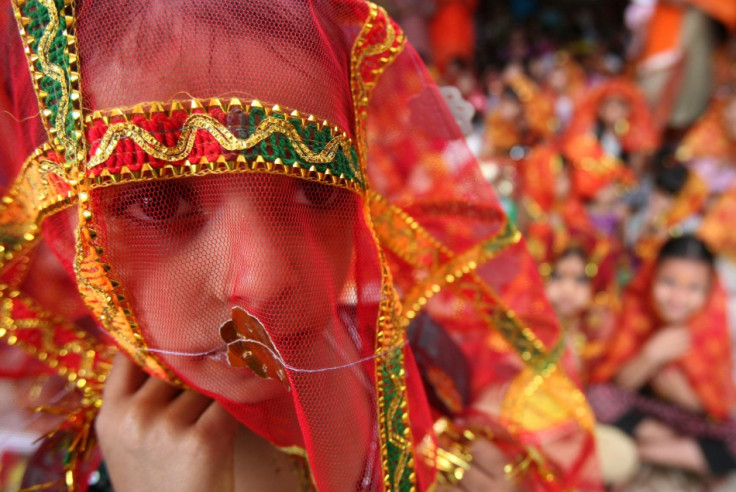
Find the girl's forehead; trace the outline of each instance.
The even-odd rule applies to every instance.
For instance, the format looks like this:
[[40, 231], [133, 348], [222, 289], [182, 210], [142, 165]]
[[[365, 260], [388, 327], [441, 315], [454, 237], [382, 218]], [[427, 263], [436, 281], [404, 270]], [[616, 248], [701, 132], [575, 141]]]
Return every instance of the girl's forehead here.
[[694, 259], [673, 257], [674, 258], [666, 258], [660, 262], [657, 268], [657, 272], [658, 276], [664, 276], [673, 277], [681, 281], [696, 281], [703, 280], [707, 281], [710, 277], [711, 273], [711, 269], [709, 265], [702, 261]]
[[[84, 106], [92, 110], [131, 107], [138, 104], [197, 98], [230, 98], [257, 99], [321, 116], [344, 128], [351, 128], [349, 117], [352, 113], [349, 71], [351, 47], [337, 26], [337, 19], [319, 19], [305, 3], [274, 1], [268, 6], [262, 2], [208, 2], [206, 10], [197, 8], [197, 2], [187, 2], [187, 8], [152, 7], [142, 0], [132, 0], [132, 4], [122, 8], [113, 2], [81, 10], [78, 16], [78, 47]], [[280, 11], [278, 6], [283, 3], [283, 9], [296, 12]]]

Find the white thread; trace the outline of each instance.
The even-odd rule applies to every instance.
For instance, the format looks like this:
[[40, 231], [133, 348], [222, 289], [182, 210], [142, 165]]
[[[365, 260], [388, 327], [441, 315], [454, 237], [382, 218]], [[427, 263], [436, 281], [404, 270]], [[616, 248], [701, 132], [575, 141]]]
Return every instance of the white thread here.
[[202, 357], [215, 354], [233, 344], [245, 341], [262, 346], [264, 348], [287, 369], [294, 372], [307, 373], [317, 373], [324, 372], [352, 367], [377, 358], [383, 357], [389, 353], [403, 348], [408, 342], [406, 341], [394, 347], [377, 354], [354, 361], [346, 364], [324, 368], [316, 369], [308, 369], [298, 368], [290, 365], [284, 361], [280, 354], [276, 353], [268, 346], [261, 342], [254, 340], [236, 340], [204, 352], [194, 353], [179, 352], [160, 349], [141, 349], [142, 351], [166, 355], [189, 357]]

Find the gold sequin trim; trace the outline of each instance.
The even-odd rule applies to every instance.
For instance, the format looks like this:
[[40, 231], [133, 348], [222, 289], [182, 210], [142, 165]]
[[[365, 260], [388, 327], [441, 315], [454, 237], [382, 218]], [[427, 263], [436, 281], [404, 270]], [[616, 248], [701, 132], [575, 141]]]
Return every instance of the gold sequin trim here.
[[[351, 85], [354, 108], [356, 128], [356, 137], [360, 158], [362, 175], [366, 177], [365, 167], [367, 163], [366, 124], [367, 110], [373, 90], [382, 74], [402, 52], [406, 43], [406, 38], [404, 34], [390, 19], [383, 8], [369, 1], [369, 14], [360, 31], [353, 45], [351, 56]], [[370, 34], [375, 34], [375, 29], [380, 29], [383, 25], [381, 41], [377, 43], [369, 41]], [[368, 59], [372, 62], [370, 66], [375, 67], [364, 73], [364, 68]]]
[[27, 159], [13, 185], [0, 201], [0, 225], [3, 234], [0, 238], [0, 272], [16, 258], [23, 254], [36, 243], [40, 232], [41, 224], [46, 217], [73, 205], [76, 201], [76, 191], [58, 174], [60, 157], [45, 143]]
[[[115, 349], [99, 342], [73, 324], [44, 310], [19, 291], [0, 286], [0, 338], [4, 339], [8, 345], [17, 346], [64, 377], [73, 385], [82, 391], [84, 396], [89, 399], [98, 408], [101, 403], [101, 388], [106, 379]], [[15, 318], [12, 311], [16, 305], [22, 306], [22, 311], [29, 314], [23, 318]]]

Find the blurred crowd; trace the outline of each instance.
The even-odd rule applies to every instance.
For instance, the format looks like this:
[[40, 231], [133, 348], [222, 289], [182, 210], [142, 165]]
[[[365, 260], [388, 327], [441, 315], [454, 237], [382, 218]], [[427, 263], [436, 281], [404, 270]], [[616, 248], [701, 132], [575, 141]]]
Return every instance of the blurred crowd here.
[[431, 66], [487, 178], [524, 237], [546, 283], [547, 295], [564, 328], [599, 423], [599, 451], [606, 480], [616, 490], [733, 490], [736, 459], [733, 356], [736, 333], [736, 35], [736, 3], [732, 0], [632, 0], [628, 2], [565, 2], [445, 0], [432, 1], [395, 0], [383, 3], [402, 24], [415, 47]]

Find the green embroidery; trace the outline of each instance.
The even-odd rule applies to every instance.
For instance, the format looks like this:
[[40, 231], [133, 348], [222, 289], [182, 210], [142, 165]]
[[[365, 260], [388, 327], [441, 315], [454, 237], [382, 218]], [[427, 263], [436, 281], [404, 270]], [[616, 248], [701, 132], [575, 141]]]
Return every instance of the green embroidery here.
[[[386, 355], [386, 361], [381, 367], [380, 372], [382, 381], [384, 402], [383, 406], [385, 425], [390, 431], [390, 436], [405, 436], [410, 430], [406, 422], [406, 408], [402, 408], [399, 404], [402, 399], [401, 382], [402, 377], [400, 373], [404, 365], [403, 350], [397, 349]], [[388, 477], [391, 483], [391, 490], [406, 492], [412, 490], [413, 485], [411, 477], [414, 468], [406, 461], [410, 459], [411, 453], [407, 453], [407, 442], [402, 438], [386, 439], [386, 452], [388, 460], [388, 469], [394, 471]], [[401, 439], [398, 443], [396, 439]]]
[[[247, 160], [253, 160], [260, 155], [264, 159], [269, 162], [275, 162], [278, 158], [285, 164], [292, 166], [296, 163], [303, 168], [308, 169], [313, 165], [321, 174], [328, 170], [336, 176], [344, 175], [348, 180], [358, 182], [361, 186], [365, 185], [360, 178], [357, 152], [352, 146], [348, 155], [340, 148], [331, 163], [319, 163], [313, 164], [300, 157], [289, 140], [284, 135], [275, 133], [254, 147], [240, 152]], [[320, 128], [316, 122], [307, 121], [304, 126], [299, 118], [287, 118], [279, 114], [272, 114], [271, 116], [287, 121], [292, 124], [301, 138], [315, 154], [322, 152], [330, 141], [334, 138], [329, 127]], [[239, 121], [242, 125], [235, 127], [228, 123], [228, 129], [235, 135], [242, 139], [246, 139], [267, 116], [266, 111], [262, 108], [250, 108], [248, 116], [234, 121]]]
[[[50, 77], [48, 73], [44, 72], [41, 57], [46, 56], [49, 63], [61, 69], [66, 79], [67, 91], [71, 86], [70, 73], [70, 63], [66, 33], [67, 24], [64, 15], [58, 15], [58, 22], [56, 30], [52, 35], [48, 53], [44, 54], [39, 52], [41, 40], [47, 28], [52, 22], [47, 8], [38, 0], [28, 0], [21, 8], [21, 14], [31, 20], [25, 29], [32, 39], [29, 45], [32, 52], [38, 56], [33, 65], [35, 70], [42, 75], [38, 82], [39, 87], [46, 95], [39, 95], [40, 103], [50, 112], [47, 116], [49, 124], [52, 128], [56, 127], [63, 131], [66, 136], [73, 136], [75, 131], [72, 99], [68, 97], [66, 103], [65, 120], [61, 126], [57, 120], [61, 110], [60, 105], [64, 95], [62, 84]], [[64, 12], [65, 6], [64, 0], [53, 0], [58, 12]], [[75, 149], [67, 149], [67, 153], [73, 153]]]

